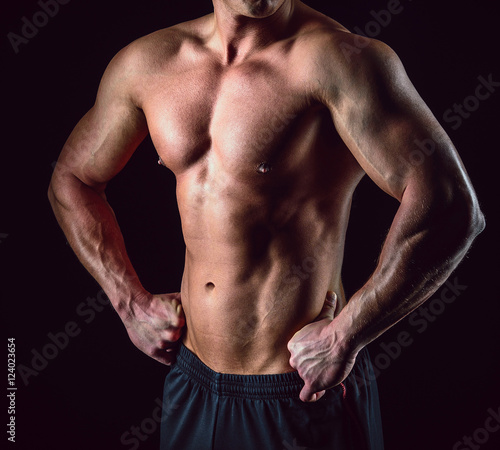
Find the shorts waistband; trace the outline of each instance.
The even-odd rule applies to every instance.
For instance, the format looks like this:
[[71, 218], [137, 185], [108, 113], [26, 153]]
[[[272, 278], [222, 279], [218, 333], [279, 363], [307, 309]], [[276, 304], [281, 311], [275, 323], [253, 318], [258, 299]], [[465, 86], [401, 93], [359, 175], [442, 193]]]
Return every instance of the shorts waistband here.
[[179, 350], [175, 364], [175, 367], [182, 371], [192, 380], [196, 382], [212, 392], [220, 396], [245, 398], [248, 399], [264, 399], [297, 398], [304, 384], [297, 372], [291, 372], [278, 374], [250, 375], [229, 374], [216, 372], [211, 369], [202, 362], [198, 357], [182, 344]]

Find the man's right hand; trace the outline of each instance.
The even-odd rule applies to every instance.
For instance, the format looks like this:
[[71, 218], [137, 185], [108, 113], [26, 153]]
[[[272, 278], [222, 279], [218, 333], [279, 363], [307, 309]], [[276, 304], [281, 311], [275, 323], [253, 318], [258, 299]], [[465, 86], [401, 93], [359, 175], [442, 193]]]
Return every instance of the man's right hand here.
[[180, 293], [155, 295], [147, 294], [138, 299], [133, 300], [126, 315], [121, 315], [129, 336], [134, 345], [147, 355], [164, 364], [171, 365], [175, 359], [178, 342], [182, 335], [183, 328], [185, 324], [185, 318], [181, 303], [181, 297]]

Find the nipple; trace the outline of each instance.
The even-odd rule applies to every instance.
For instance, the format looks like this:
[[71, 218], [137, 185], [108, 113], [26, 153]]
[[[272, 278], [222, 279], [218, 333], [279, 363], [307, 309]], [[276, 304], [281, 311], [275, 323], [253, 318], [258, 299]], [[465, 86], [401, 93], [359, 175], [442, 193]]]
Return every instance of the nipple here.
[[256, 169], [258, 173], [265, 174], [269, 173], [272, 169], [272, 166], [269, 164], [265, 162], [262, 162]]

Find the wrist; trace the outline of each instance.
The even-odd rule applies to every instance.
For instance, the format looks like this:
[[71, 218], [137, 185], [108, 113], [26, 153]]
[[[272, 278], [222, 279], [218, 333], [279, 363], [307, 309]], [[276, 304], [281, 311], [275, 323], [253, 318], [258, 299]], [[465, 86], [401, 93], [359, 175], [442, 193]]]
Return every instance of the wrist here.
[[134, 304], [142, 303], [148, 300], [151, 294], [145, 289], [140, 284], [129, 284], [122, 286], [118, 289], [114, 289], [113, 293], [108, 296], [112, 305], [121, 318], [125, 319], [133, 315], [133, 310]]
[[342, 312], [328, 325], [329, 331], [334, 337], [333, 343], [334, 341], [335, 352], [338, 354], [344, 355], [348, 357], [356, 356], [365, 345], [352, 323], [348, 324], [344, 317], [342, 317]]

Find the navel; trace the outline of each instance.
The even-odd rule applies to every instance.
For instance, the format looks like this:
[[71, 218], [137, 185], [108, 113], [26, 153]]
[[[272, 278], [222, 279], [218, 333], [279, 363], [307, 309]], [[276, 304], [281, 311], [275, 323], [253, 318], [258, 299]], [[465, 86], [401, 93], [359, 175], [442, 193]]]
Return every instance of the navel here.
[[262, 174], [266, 174], [270, 172], [272, 170], [272, 166], [269, 164], [265, 162], [261, 162], [256, 169], [257, 172]]

